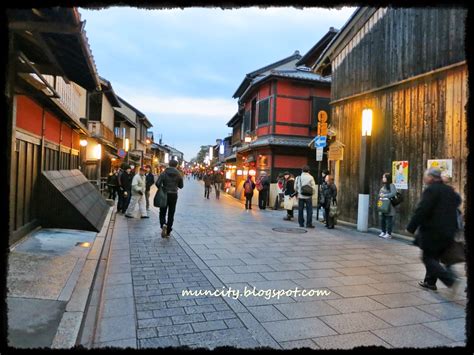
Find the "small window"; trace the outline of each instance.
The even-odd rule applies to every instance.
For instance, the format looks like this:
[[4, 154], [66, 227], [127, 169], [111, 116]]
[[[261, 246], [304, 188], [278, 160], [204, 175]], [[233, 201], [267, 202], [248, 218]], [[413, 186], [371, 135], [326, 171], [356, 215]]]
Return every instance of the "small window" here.
[[269, 123], [269, 105], [270, 99], [268, 98], [263, 100], [258, 103], [258, 125], [263, 125]]

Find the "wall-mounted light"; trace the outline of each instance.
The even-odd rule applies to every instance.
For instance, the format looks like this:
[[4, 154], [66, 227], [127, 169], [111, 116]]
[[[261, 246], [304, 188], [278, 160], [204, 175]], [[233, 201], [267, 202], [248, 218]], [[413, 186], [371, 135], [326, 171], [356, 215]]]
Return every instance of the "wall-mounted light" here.
[[250, 143], [252, 139], [251, 138], [251, 137], [247, 135], [246, 137], [245, 135], [244, 142], [246, 143]]
[[251, 176], [255, 176], [256, 175], [256, 171], [254, 169], [250, 169], [252, 170], [249, 170], [248, 174]]
[[243, 175], [243, 171], [241, 170], [237, 170], [237, 174], [238, 176], [242, 176]]
[[218, 168], [216, 167], [215, 166], [213, 170], [216, 172], [218, 171]]
[[248, 170], [244, 170], [243, 173], [244, 176], [247, 176], [248, 174]]
[[80, 146], [85, 147], [87, 146], [88, 142], [86, 139], [81, 139], [80, 142]]
[[126, 138], [124, 142], [124, 148], [126, 152], [128, 152], [130, 147], [130, 143], [129, 138]]
[[151, 140], [150, 139], [146, 139], [146, 144], [150, 144], [151, 142]]
[[364, 109], [362, 112], [362, 136], [371, 136], [372, 127], [373, 113], [372, 109]]

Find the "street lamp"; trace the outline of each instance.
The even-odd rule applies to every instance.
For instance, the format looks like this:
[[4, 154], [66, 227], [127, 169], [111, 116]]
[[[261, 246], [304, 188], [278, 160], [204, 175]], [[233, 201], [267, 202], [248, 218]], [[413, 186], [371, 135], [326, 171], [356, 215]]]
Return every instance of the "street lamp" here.
[[370, 142], [372, 129], [373, 113], [372, 109], [367, 108], [362, 111], [362, 131], [360, 155], [359, 178], [358, 214], [357, 225], [357, 230], [363, 232], [368, 232], [369, 203], [370, 198], [369, 193], [368, 169], [370, 158]]

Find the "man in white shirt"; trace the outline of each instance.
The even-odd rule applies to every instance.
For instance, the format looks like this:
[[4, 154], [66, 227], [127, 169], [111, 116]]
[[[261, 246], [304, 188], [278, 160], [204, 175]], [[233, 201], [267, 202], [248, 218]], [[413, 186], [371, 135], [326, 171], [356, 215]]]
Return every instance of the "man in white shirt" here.
[[314, 178], [309, 173], [310, 169], [309, 166], [304, 166], [302, 169], [302, 174], [296, 178], [295, 185], [295, 189], [297, 193], [298, 199], [298, 221], [300, 227], [304, 227], [305, 220], [304, 219], [304, 210], [306, 207], [306, 216], [307, 220], [306, 224], [306, 228], [314, 228], [312, 221], [313, 210], [312, 203], [312, 196], [316, 191], [317, 187]]

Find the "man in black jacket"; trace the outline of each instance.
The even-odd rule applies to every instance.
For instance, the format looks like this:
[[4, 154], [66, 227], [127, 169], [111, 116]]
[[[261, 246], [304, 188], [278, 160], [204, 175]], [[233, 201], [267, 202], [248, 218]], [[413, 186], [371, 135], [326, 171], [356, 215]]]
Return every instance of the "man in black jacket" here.
[[130, 165], [123, 163], [118, 175], [119, 195], [119, 199], [117, 207], [117, 211], [120, 212], [125, 213], [127, 209], [130, 202], [131, 196], [131, 184], [133, 177]]
[[436, 168], [430, 168], [425, 173], [424, 178], [424, 182], [427, 186], [424, 191], [412, 218], [406, 228], [408, 232], [413, 233], [418, 230], [418, 234], [416, 239], [416, 243], [423, 251], [422, 259], [426, 269], [426, 275], [424, 281], [419, 282], [420, 286], [433, 290], [437, 290], [436, 283], [438, 278], [447, 286], [452, 288], [452, 294], [454, 295], [459, 284], [458, 278], [451, 270], [444, 267], [439, 263], [440, 257], [453, 242], [457, 227], [457, 209], [461, 203], [459, 195], [449, 186], [444, 183], [441, 178], [441, 171]]
[[154, 175], [151, 170], [151, 166], [149, 165], [146, 166], [147, 171], [145, 175], [146, 187], [145, 193], [146, 207], [147, 211], [150, 210], [149, 198], [150, 194], [150, 189], [151, 187], [154, 183]]
[[258, 199], [259, 203], [259, 207], [261, 210], [265, 210], [267, 205], [268, 196], [270, 187], [270, 182], [266, 172], [262, 171], [260, 176], [259, 183], [257, 183], [257, 187], [258, 187], [260, 183], [261, 189], [260, 191], [259, 189], [259, 194]]
[[[164, 238], [169, 237], [172, 230], [178, 195], [178, 189], [183, 189], [183, 179], [181, 174], [177, 168], [178, 161], [172, 159], [169, 163], [169, 167], [160, 175], [156, 183], [158, 189], [162, 187], [167, 194], [167, 206], [164, 208], [160, 208], [160, 226], [162, 230], [161, 236]], [[166, 222], [166, 215], [168, 211], [168, 217]]]

